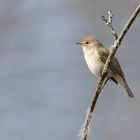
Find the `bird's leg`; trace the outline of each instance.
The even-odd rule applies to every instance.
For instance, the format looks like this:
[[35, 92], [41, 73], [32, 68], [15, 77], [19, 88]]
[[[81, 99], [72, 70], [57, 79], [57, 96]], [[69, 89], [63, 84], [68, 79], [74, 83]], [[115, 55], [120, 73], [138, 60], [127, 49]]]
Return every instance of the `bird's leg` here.
[[107, 82], [108, 82], [109, 78], [110, 77], [107, 77], [104, 83], [103, 84], [103, 85], [101, 89], [103, 89]]

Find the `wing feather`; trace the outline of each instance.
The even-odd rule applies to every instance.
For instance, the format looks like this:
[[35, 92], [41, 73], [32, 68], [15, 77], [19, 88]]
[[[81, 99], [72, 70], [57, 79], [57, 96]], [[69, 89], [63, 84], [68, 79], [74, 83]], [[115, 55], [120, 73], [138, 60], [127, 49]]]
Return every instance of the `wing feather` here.
[[[119, 63], [119, 62], [115, 56], [114, 56], [109, 66], [110, 69], [121, 76], [122, 77], [124, 78], [124, 74]], [[107, 58], [109, 54], [109, 50], [103, 47], [101, 49], [100, 47], [99, 55], [103, 57], [100, 57], [100, 60], [104, 63], [105, 63]]]

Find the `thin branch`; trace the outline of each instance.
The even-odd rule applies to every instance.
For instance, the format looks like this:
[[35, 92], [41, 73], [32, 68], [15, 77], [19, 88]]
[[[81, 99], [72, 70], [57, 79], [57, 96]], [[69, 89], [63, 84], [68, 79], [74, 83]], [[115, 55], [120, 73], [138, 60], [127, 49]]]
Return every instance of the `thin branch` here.
[[107, 14], [108, 12], [108, 22], [112, 24], [113, 15], [111, 10], [108, 10]]
[[113, 15], [111, 10], [108, 10], [107, 14], [108, 12], [108, 18], [104, 17], [106, 16], [101, 16], [102, 19], [107, 25], [110, 29], [113, 36], [116, 41], [118, 38], [117, 32], [115, 30], [113, 26], [112, 19], [113, 21]]
[[102, 86], [107, 73], [108, 67], [112, 59], [121, 43], [125, 35], [136, 18], [140, 12], [140, 4], [139, 4], [133, 13], [123, 29], [118, 38], [114, 43], [113, 47], [112, 47], [109, 55], [106, 61], [105, 65], [103, 69], [101, 78], [100, 78], [96, 87], [95, 92], [93, 95], [92, 99], [88, 108], [88, 109], [85, 121], [82, 128], [81, 139], [82, 140], [87, 140], [88, 133], [89, 131], [89, 127], [91, 120], [92, 116], [95, 106], [96, 103], [99, 95], [101, 91]]

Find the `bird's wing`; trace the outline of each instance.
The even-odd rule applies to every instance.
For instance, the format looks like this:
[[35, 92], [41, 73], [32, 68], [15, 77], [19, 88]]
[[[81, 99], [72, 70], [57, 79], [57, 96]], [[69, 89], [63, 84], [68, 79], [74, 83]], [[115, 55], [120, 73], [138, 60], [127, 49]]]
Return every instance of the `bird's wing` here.
[[[124, 74], [119, 63], [119, 62], [115, 56], [114, 56], [109, 66], [110, 69], [121, 76], [122, 77], [124, 78]], [[101, 56], [100, 59], [105, 65], [105, 63], [107, 58], [109, 54], [109, 50], [105, 49], [107, 48], [102, 47], [101, 49], [100, 47], [99, 55]]]

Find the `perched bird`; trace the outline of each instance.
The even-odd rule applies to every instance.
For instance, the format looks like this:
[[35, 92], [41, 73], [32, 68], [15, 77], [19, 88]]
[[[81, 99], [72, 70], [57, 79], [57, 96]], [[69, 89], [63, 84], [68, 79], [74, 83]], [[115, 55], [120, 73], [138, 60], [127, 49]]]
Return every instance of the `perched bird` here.
[[[81, 45], [83, 49], [85, 59], [88, 66], [88, 67], [92, 73], [98, 76], [100, 76], [102, 75], [102, 71], [105, 64], [107, 58], [109, 54], [109, 50], [103, 46], [103, 44], [94, 36], [88, 36], [81, 40], [80, 42], [76, 43], [77, 44]], [[125, 76], [123, 72], [119, 63], [119, 62], [115, 56], [114, 56], [109, 66], [109, 68], [107, 74], [107, 79], [114, 81], [117, 85], [118, 83], [122, 85], [128, 94], [129, 97], [131, 98], [135, 97], [134, 96], [129, 87], [125, 79]]]

